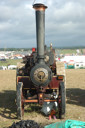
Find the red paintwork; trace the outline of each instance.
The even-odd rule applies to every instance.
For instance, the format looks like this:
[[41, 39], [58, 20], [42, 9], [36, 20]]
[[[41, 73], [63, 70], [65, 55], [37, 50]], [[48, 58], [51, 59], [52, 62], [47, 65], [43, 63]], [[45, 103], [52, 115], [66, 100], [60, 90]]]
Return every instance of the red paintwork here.
[[25, 88], [31, 88], [29, 89], [34, 88], [35, 88], [35, 87], [31, 81], [29, 77], [30, 76], [18, 76], [17, 79], [17, 84], [19, 82], [23, 82], [24, 89]]
[[[37, 88], [33, 85], [33, 84], [28, 76], [18, 76], [17, 79], [17, 84], [19, 82], [23, 82], [24, 88], [27, 88], [30, 89], [28, 88], [33, 89], [31, 88], [35, 89]], [[57, 77], [55, 76], [54, 75], [50, 83], [48, 83], [50, 84], [44, 87], [46, 89], [55, 89], [59, 88], [59, 86], [60, 80], [57, 80]]]
[[[48, 83], [50, 84], [42, 88], [44, 89], [42, 91], [41, 89], [41, 93], [38, 93], [38, 95], [37, 99], [29, 99], [31, 100], [27, 99], [24, 99], [24, 103], [28, 102], [29, 103], [33, 102], [38, 103], [41, 105], [44, 103], [42, 102], [53, 102], [56, 100], [52, 99], [53, 100], [49, 99], [45, 99], [44, 95], [45, 90], [43, 93], [43, 91], [44, 90], [49, 89], [59, 89], [60, 81], [62, 80], [58, 80], [57, 77], [58, 76], [53, 76], [53, 77], [50, 83]], [[38, 91], [38, 87], [37, 89], [31, 81], [29, 76], [17, 76], [17, 84], [19, 82], [23, 82], [23, 89], [29, 90], [30, 88], [32, 90], [33, 89]], [[42, 97], [40, 96], [42, 93]], [[60, 100], [59, 101], [60, 103]]]
[[57, 80], [57, 77], [54, 76], [49, 84], [49, 87], [53, 89], [59, 88], [59, 86], [60, 80]]

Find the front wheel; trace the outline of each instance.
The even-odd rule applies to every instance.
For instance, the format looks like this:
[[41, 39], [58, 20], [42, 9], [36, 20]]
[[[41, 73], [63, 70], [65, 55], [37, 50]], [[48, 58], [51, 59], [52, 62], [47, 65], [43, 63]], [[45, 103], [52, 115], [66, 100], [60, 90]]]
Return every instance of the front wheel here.
[[60, 82], [59, 91], [58, 102], [59, 116], [60, 119], [64, 119], [65, 118], [65, 114], [66, 104], [65, 97], [66, 99], [66, 93], [65, 89], [64, 82]]
[[23, 87], [23, 83], [22, 82], [18, 82], [17, 89], [17, 99], [16, 97], [17, 105], [17, 113], [18, 119], [20, 119], [21, 120], [24, 114], [24, 101], [22, 87]]

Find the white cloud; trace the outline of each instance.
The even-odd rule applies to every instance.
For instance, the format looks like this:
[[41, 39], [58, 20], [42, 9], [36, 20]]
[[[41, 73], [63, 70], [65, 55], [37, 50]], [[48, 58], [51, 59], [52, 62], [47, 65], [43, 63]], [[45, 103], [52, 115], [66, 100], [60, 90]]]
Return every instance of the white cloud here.
[[[51, 0], [36, 0], [35, 3], [37, 2], [45, 4], [47, 7], [48, 5], [48, 9], [46, 9], [46, 43], [48, 44], [52, 41], [55, 46], [57, 45], [60, 46], [67, 46], [74, 45], [74, 40], [76, 43], [75, 45], [85, 45], [85, 36], [84, 38], [85, 32], [85, 0], [75, 0], [77, 1], [71, 0], [59, 0], [55, 1]], [[22, 46], [27, 47], [27, 43], [28, 45], [28, 47], [37, 44], [35, 43], [36, 41], [35, 36], [36, 32], [35, 27], [36, 27], [35, 20], [35, 12], [33, 8], [32, 7], [33, 1], [31, 0], [8, 0], [0, 0], [0, 12], [3, 12], [1, 13], [0, 14], [0, 39], [3, 44], [1, 45], [0, 46], [0, 47], [6, 45], [8, 46], [6, 47], [24, 47]], [[21, 41], [22, 43], [22, 44], [20, 43]], [[58, 44], [56, 43], [57, 41], [58, 43]]]

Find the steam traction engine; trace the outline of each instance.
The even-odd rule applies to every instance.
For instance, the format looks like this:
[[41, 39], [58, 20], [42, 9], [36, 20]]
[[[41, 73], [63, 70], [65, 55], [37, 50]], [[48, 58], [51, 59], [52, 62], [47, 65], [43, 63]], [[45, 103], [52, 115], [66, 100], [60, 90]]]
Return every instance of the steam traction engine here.
[[[62, 63], [58, 62], [55, 61], [55, 51], [52, 47], [52, 45], [51, 43], [50, 50], [50, 51], [47, 50], [45, 44], [44, 45], [45, 39], [45, 9], [48, 7], [42, 4], [34, 4], [33, 7], [36, 11], [36, 28], [37, 46], [37, 51], [34, 47], [32, 50], [32, 54], [29, 56], [25, 56], [23, 59], [23, 64], [19, 65], [17, 71], [17, 110], [18, 118], [21, 119], [24, 114], [24, 104], [27, 103], [39, 103], [39, 105], [43, 105], [46, 102], [57, 102], [58, 106], [56, 107], [58, 108], [56, 112], [59, 116], [59, 118], [64, 118], [65, 112], [65, 84], [64, 86], [65, 80], [65, 73], [63, 68]], [[57, 97], [55, 99], [54, 96], [56, 93]]]

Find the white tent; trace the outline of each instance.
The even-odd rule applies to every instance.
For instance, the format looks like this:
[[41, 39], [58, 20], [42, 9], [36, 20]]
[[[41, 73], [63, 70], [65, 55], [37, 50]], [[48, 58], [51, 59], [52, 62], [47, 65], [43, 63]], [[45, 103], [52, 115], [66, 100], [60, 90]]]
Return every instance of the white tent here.
[[68, 62], [66, 63], [73, 62], [85, 62], [85, 56], [66, 56], [60, 60], [63, 62]]

